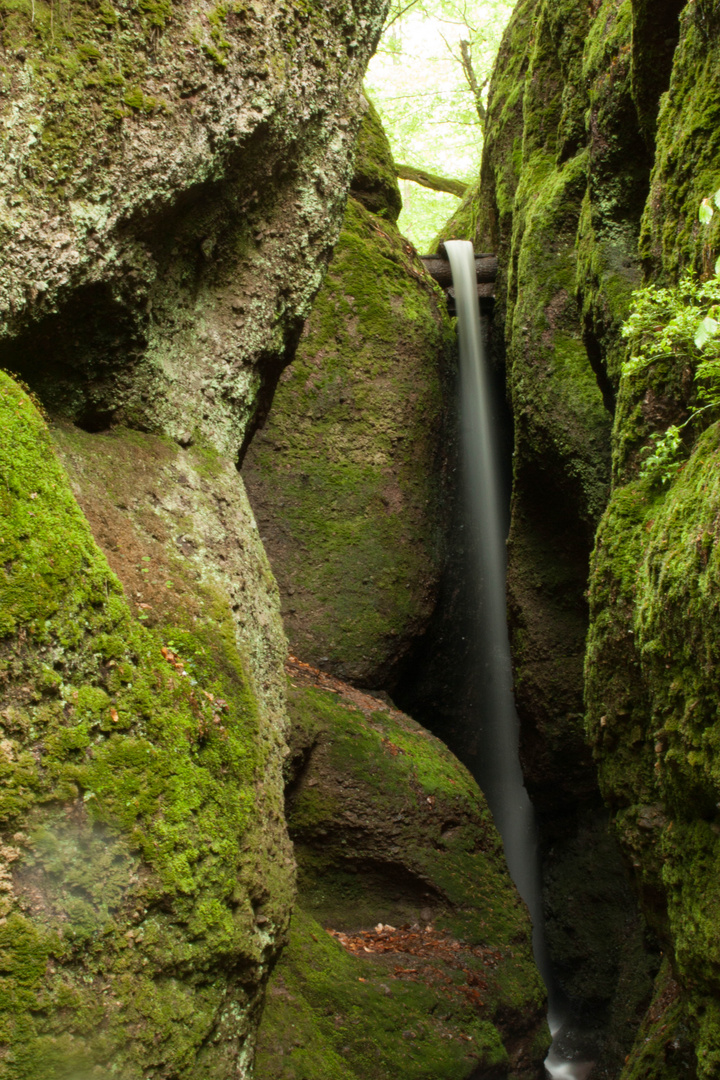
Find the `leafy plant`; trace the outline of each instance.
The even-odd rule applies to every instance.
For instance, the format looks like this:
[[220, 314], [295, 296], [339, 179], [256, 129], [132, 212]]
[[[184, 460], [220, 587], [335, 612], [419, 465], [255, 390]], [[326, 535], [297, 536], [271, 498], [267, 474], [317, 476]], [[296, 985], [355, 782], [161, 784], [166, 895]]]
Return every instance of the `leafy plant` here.
[[[634, 293], [630, 315], [621, 332], [630, 342], [630, 357], [623, 366], [623, 375], [630, 377], [659, 361], [675, 360], [694, 369], [694, 380], [697, 386], [697, 403], [690, 403], [688, 417], [683, 423], [670, 425], [664, 432], [655, 432], [645, 450], [640, 475], [665, 485], [672, 480], [680, 466], [683, 447], [683, 430], [694, 423], [700, 415], [720, 406], [720, 257], [714, 266], [714, 278], [699, 283], [693, 273], [686, 274], [675, 287], [663, 288], [651, 285]], [[720, 209], [720, 189], [702, 200], [698, 212], [700, 223], [708, 227], [714, 216], [714, 206]]]
[[[700, 205], [698, 216], [701, 223], [706, 225], [711, 222], [714, 212], [712, 203], [714, 202], [716, 207], [720, 210], [720, 188], [713, 196], [709, 196], [703, 199]], [[716, 271], [718, 265], [716, 262]]]
[[[714, 215], [713, 203], [720, 210], [720, 188], [714, 194], [703, 199], [699, 208], [698, 215], [700, 222], [704, 225], [709, 225]], [[718, 332], [717, 323], [714, 328], [706, 326], [703, 332], [713, 334]], [[720, 257], [718, 257], [714, 269], [716, 275], [720, 275]]]
[[650, 444], [645, 450], [640, 475], [664, 485], [671, 481], [681, 464], [684, 430], [696, 423], [700, 415], [720, 407], [720, 272], [706, 282], [699, 282], [694, 274], [688, 273], [674, 287], [664, 288], [651, 285], [634, 292], [630, 315], [622, 330], [630, 345], [630, 357], [623, 366], [623, 376], [632, 377], [661, 361], [674, 361], [679, 367], [691, 367], [697, 389], [697, 401], [689, 405], [689, 415], [683, 423], [670, 425], [666, 430], [652, 435]]

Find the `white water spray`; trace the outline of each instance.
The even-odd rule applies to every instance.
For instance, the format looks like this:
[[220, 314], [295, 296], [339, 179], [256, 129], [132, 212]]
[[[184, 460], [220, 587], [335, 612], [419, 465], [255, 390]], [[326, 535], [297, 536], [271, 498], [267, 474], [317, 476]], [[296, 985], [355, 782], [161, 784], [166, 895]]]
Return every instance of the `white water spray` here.
[[[556, 999], [544, 935], [539, 857], [534, 812], [523, 781], [518, 753], [519, 721], [515, 707], [506, 610], [506, 558], [498, 446], [492, 404], [492, 394], [479, 315], [474, 252], [469, 241], [446, 241], [445, 246], [453, 278], [458, 325], [460, 362], [461, 434], [469, 525], [474, 542], [471, 553], [482, 599], [482, 612], [477, 624], [477, 658], [484, 665], [481, 751], [477, 778], [484, 792], [502, 840], [510, 874], [530, 913], [533, 926], [533, 947], [536, 963], [549, 991], [549, 1023], [554, 1036], [560, 1033], [568, 1019]], [[572, 1061], [558, 1051], [556, 1038], [545, 1065], [549, 1075], [557, 1079], [584, 1080], [592, 1066], [588, 1061]]]

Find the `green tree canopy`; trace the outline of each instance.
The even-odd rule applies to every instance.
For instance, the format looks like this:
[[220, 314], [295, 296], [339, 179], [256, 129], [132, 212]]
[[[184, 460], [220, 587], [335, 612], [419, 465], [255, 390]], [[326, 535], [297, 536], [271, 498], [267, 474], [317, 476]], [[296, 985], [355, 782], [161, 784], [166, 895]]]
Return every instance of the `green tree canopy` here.
[[[429, 174], [466, 183], [473, 181], [479, 171], [487, 85], [502, 34], [513, 7], [512, 0], [393, 0], [376, 56], [371, 62], [366, 81], [367, 88], [380, 113], [397, 163]], [[401, 181], [404, 207], [400, 220], [401, 229], [422, 252], [457, 205], [457, 195], [431, 190], [407, 178]]]

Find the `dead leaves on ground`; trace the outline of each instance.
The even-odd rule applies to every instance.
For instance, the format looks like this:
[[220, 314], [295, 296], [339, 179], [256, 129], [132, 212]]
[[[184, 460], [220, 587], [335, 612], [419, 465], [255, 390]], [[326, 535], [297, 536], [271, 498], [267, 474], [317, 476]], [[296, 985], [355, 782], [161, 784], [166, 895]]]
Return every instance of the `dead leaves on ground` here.
[[288, 655], [285, 665], [286, 672], [295, 686], [305, 686], [329, 691], [336, 694], [360, 711], [367, 719], [379, 711], [397, 719], [405, 720], [404, 715], [381, 699], [372, 696], [331, 675], [300, 660], [295, 655]]
[[[352, 954], [367, 959], [371, 956], [396, 956], [404, 959], [393, 968], [393, 978], [436, 985], [450, 998], [462, 997], [466, 1002], [479, 1009], [484, 1007], [488, 983], [480, 967], [491, 970], [497, 967], [504, 957], [500, 951], [465, 944], [428, 926], [408, 925], [398, 928], [380, 923], [372, 930], [347, 933], [328, 928], [327, 932]], [[463, 982], [449, 973], [447, 969], [464, 977]], [[471, 956], [476, 962], [471, 968], [466, 964]], [[420, 962], [409, 961], [410, 957]]]

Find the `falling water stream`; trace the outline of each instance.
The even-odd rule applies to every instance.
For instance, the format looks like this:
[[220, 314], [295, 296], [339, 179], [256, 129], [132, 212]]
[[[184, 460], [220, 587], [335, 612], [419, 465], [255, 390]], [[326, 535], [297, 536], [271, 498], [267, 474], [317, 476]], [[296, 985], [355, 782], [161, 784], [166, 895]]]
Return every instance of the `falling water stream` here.
[[458, 325], [460, 362], [461, 432], [469, 529], [473, 538], [472, 557], [481, 597], [481, 613], [476, 625], [476, 661], [484, 666], [481, 750], [477, 779], [485, 794], [503, 843], [510, 875], [529, 910], [533, 926], [533, 947], [536, 963], [548, 989], [550, 1028], [555, 1040], [544, 1066], [553, 1080], [585, 1080], [593, 1064], [584, 1059], [572, 1035], [572, 1020], [555, 986], [545, 941], [542, 907], [540, 864], [534, 811], [524, 785], [518, 752], [519, 722], [515, 706], [506, 612], [506, 557], [498, 439], [493, 415], [492, 388], [485, 358], [478, 303], [474, 251], [469, 241], [446, 241], [445, 246], [453, 278]]

